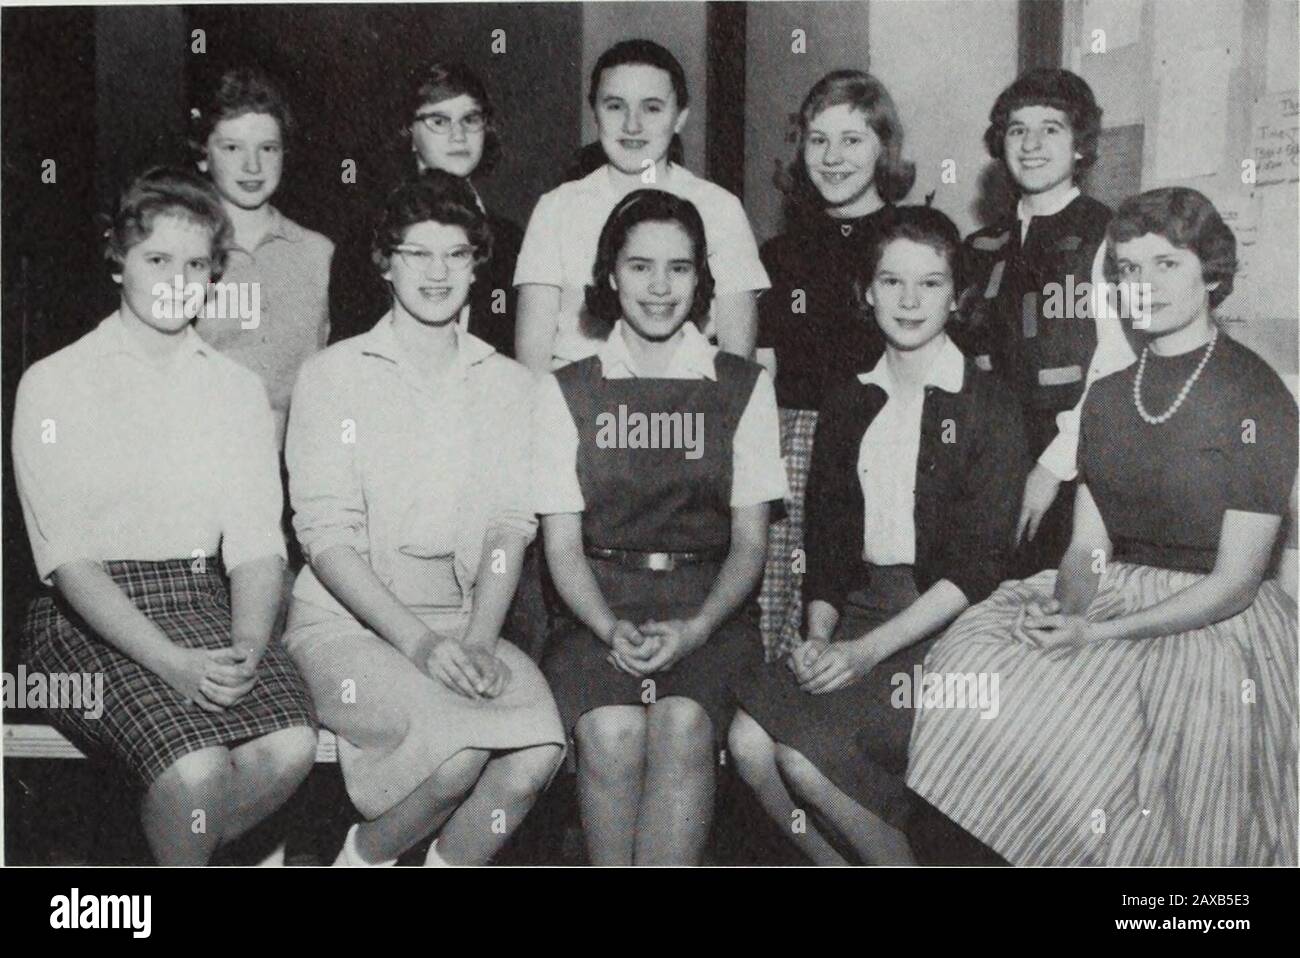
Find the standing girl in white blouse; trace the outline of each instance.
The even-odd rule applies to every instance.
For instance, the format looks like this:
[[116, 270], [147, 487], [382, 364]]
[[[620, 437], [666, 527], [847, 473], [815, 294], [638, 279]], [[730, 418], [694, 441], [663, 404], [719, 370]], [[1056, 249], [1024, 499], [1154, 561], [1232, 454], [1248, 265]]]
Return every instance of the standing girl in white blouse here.
[[[259, 377], [208, 346], [191, 327], [208, 281], [220, 277], [232, 230], [214, 188], [193, 174], [159, 169], [144, 174], [124, 192], [107, 238], [107, 254], [123, 292], [119, 309], [78, 341], [30, 367], [19, 385], [13, 431], [15, 478], [39, 574], [49, 589], [30, 609], [25, 638], [28, 661], [44, 673], [92, 673], [104, 675], [102, 715], [78, 708], [52, 708], [50, 721], [77, 742], [120, 761], [145, 790], [140, 813], [150, 849], [160, 864], [206, 864], [216, 849], [244, 833], [287, 801], [311, 768], [317, 739], [306, 687], [281, 647], [269, 640], [279, 603], [285, 548], [279, 525], [282, 502], [271, 409]], [[203, 828], [195, 829], [194, 809], [204, 810]]]
[[698, 177], [671, 159], [671, 150], [689, 116], [689, 97], [684, 70], [670, 51], [646, 39], [622, 41], [600, 55], [592, 72], [588, 97], [608, 162], [580, 180], [564, 184], [541, 197], [531, 217], [513, 279], [520, 292], [515, 356], [531, 369], [544, 372], [596, 353], [602, 334], [599, 321], [583, 320], [585, 288], [591, 284], [599, 234], [613, 208], [631, 191], [649, 186], [690, 200], [703, 218], [710, 252], [709, 265], [716, 282], [711, 314], [703, 332], [715, 335], [721, 349], [747, 358], [753, 354], [757, 317], [755, 295], [770, 286], [748, 221], [738, 199], [722, 188]]

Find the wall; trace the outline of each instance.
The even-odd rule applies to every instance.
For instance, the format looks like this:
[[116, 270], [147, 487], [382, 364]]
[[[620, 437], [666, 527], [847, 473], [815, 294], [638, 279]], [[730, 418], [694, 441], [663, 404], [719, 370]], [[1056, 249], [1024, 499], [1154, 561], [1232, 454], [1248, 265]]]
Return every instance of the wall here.
[[583, 145], [597, 138], [596, 126], [586, 99], [590, 73], [601, 53], [623, 39], [646, 38], [661, 44], [671, 51], [681, 63], [686, 74], [691, 113], [682, 135], [687, 167], [698, 175], [705, 175], [705, 122], [708, 114], [707, 89], [707, 65], [706, 4], [694, 2], [616, 3], [599, 2], [582, 4], [580, 89], [577, 101], [582, 115], [581, 136]]
[[[871, 70], [886, 83], [902, 115], [906, 133], [906, 154], [917, 163], [917, 179], [909, 201], [919, 203], [934, 190], [934, 205], [952, 217], [964, 235], [987, 221], [1006, 196], [1001, 170], [985, 151], [982, 138], [995, 97], [1017, 75], [1018, 7], [1016, 0], [985, 0], [975, 3], [953, 0], [918, 3], [895, 0], [875, 0], [871, 4]], [[943, 182], [944, 160], [954, 161], [952, 183]]]
[[[868, 68], [868, 18], [874, 14], [873, 5], [860, 2], [773, 3], [747, 3], [745, 135], [745, 206], [760, 241], [779, 232], [782, 196], [772, 182], [776, 166], [788, 164], [792, 154], [790, 117], [795, 115], [806, 92], [820, 77], [834, 69]], [[804, 31], [799, 38], [793, 32]]]
[[[1296, 258], [1300, 245], [1300, 204], [1297, 191], [1295, 106], [1300, 80], [1297, 4], [1291, 0], [1198, 0], [1195, 17], [1187, 17], [1189, 5], [1175, 0], [1134, 0], [1133, 20], [1116, 36], [1116, 20], [1100, 15], [1106, 8], [1070, 0], [1065, 9], [1065, 59], [1092, 85], [1102, 107], [1104, 128], [1141, 126], [1141, 155], [1132, 162], [1142, 190], [1174, 185], [1196, 188], [1214, 202], [1238, 237], [1239, 269], [1233, 294], [1219, 307], [1219, 318], [1227, 322], [1232, 335], [1254, 348], [1295, 388], [1300, 308], [1297, 298]], [[1256, 159], [1252, 143], [1256, 129], [1285, 90], [1291, 94], [1289, 170], [1279, 183], [1277, 173], [1259, 176], [1257, 184], [1243, 182], [1243, 162]], [[1221, 82], [1212, 79], [1216, 59], [1223, 73]], [[1106, 43], [1098, 44], [1097, 29]]]
[[[996, 95], [1017, 73], [1017, 0], [907, 2], [903, 0], [874, 0], [850, 3], [749, 3], [746, 88], [746, 208], [760, 240], [779, 232], [781, 196], [771, 182], [775, 164], [792, 158], [788, 121], [814, 82], [833, 68], [867, 68], [884, 82], [900, 109], [905, 129], [905, 155], [917, 162], [918, 180], [907, 202], [922, 202], [929, 192], [936, 191], [935, 204], [954, 218], [964, 234], [980, 225], [1005, 192], [981, 143], [986, 117]], [[805, 30], [806, 53], [792, 51], [792, 30]], [[941, 183], [944, 158], [955, 160], [955, 182]]]

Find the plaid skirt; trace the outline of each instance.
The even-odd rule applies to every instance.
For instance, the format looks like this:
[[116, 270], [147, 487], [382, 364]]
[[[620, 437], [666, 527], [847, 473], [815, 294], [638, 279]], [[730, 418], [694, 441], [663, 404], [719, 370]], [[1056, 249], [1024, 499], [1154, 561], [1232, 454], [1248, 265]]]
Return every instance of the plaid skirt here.
[[803, 607], [801, 593], [803, 576], [795, 560], [804, 548], [805, 492], [809, 474], [813, 444], [818, 415], [817, 410], [779, 409], [781, 453], [787, 470], [789, 492], [786, 502], [786, 517], [770, 524], [766, 560], [759, 598], [761, 614], [760, 629], [767, 661], [774, 661], [789, 652], [797, 642], [801, 632]]
[[[204, 748], [237, 745], [283, 729], [317, 725], [306, 687], [283, 648], [274, 640], [260, 662], [256, 685], [243, 699], [218, 714], [188, 703], [165, 680], [100, 639], [63, 599], [48, 593], [30, 605], [24, 639], [24, 657], [31, 667], [44, 673], [97, 673], [103, 676], [102, 714], [90, 718], [83, 709], [53, 708], [46, 711], [50, 723], [79, 746], [121, 762], [145, 789], [181, 757]], [[184, 648], [223, 649], [231, 644], [231, 608], [227, 587], [219, 570], [191, 571], [191, 558], [159, 561], [114, 560], [103, 563], [106, 571], [133, 604], [176, 644]]]
[[[1026, 600], [1053, 593], [1056, 571], [1048, 570], [1027, 580], [1006, 582], [988, 599], [966, 611], [931, 650], [924, 671], [941, 676], [996, 676], [999, 708], [983, 714], [968, 708], [921, 708], [913, 729], [907, 782], [911, 788], [1014, 865], [1295, 866], [1297, 842], [1297, 606], [1274, 581], [1264, 581], [1252, 606], [1234, 617], [1197, 630], [1138, 641], [1112, 641], [1045, 650], [1018, 640], [1012, 629]], [[1150, 607], [1187, 588], [1200, 577], [1194, 573], [1116, 562], [1108, 565], [1088, 615], [1093, 620], [1110, 619]]]

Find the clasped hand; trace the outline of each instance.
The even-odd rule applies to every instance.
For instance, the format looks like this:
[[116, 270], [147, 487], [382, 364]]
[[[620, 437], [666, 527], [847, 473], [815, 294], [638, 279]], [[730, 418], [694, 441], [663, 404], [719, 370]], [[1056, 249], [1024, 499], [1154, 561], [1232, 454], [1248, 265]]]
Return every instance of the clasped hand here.
[[853, 641], [831, 642], [818, 638], [805, 641], [792, 650], [786, 661], [801, 689], [811, 694], [824, 694], [844, 688], [858, 681], [874, 668], [878, 662], [869, 633]]
[[707, 641], [708, 635], [691, 620], [674, 619], [663, 621], [648, 620], [640, 625], [624, 620], [617, 621], [610, 634], [611, 651], [606, 659], [618, 669], [634, 676], [645, 677], [657, 672], [668, 671], [679, 661]]
[[174, 660], [160, 672], [161, 677], [187, 701], [208, 712], [221, 712], [233, 706], [254, 688], [260, 657], [250, 650], [230, 647], [222, 649], [186, 649], [176, 648]]
[[508, 686], [512, 673], [504, 661], [486, 650], [465, 646], [454, 636], [430, 632], [421, 651], [420, 667], [427, 674], [461, 695], [472, 699], [495, 698], [501, 695]]
[[1080, 615], [1064, 613], [1059, 601], [1053, 597], [1027, 601], [1019, 611], [1014, 628], [1014, 634], [1021, 640], [1044, 649], [1085, 644], [1093, 639], [1092, 625], [1086, 617]]

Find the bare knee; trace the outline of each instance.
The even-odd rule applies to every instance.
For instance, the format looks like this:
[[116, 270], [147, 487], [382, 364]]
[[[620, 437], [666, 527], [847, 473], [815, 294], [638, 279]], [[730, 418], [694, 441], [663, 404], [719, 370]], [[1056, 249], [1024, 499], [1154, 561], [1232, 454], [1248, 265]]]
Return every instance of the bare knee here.
[[825, 778], [812, 762], [800, 752], [788, 746], [778, 743], [775, 746], [776, 761], [781, 774], [789, 781], [798, 785], [819, 784]]
[[493, 761], [499, 786], [503, 791], [505, 801], [529, 800], [542, 791], [551, 780], [562, 759], [563, 751], [559, 745], [541, 745], [512, 752]]
[[150, 799], [170, 804], [178, 802], [187, 803], [202, 803], [214, 796], [221, 796], [229, 790], [232, 770], [230, 752], [224, 747], [210, 747], [191, 752], [183, 756], [166, 769], [152, 784], [148, 793]]
[[464, 749], [444, 761], [433, 774], [433, 785], [436, 792], [443, 796], [458, 800], [462, 799], [470, 793], [479, 779], [489, 757], [489, 752], [477, 749]]
[[315, 761], [317, 740], [317, 732], [312, 728], [301, 726], [281, 730], [260, 737], [234, 750], [233, 755], [236, 764], [254, 766], [275, 781], [303, 780], [310, 771]]
[[647, 727], [645, 710], [639, 707], [616, 706], [596, 709], [583, 715], [575, 727], [575, 734], [578, 744], [580, 768], [583, 775], [600, 780], [623, 780], [635, 774], [639, 775], [643, 767], [646, 749]]
[[704, 708], [694, 701], [683, 697], [669, 697], [661, 700], [649, 708], [650, 758], [657, 766], [673, 766], [684, 772], [704, 766], [711, 767], [714, 759], [712, 722]]
[[765, 773], [770, 774], [775, 765], [776, 744], [763, 727], [744, 711], [738, 711], [729, 729], [728, 736], [728, 753], [742, 777], [749, 781]]

